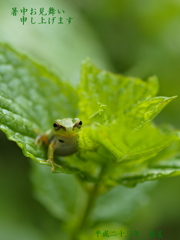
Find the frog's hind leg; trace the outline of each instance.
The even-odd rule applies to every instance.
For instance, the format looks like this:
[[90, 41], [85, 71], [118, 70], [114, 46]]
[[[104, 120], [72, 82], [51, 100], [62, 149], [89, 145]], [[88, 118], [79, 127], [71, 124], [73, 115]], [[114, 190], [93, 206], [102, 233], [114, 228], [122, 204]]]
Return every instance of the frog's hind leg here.
[[40, 144], [38, 145], [43, 145], [43, 144], [47, 146], [48, 144], [48, 140], [49, 142], [48, 137], [46, 134], [41, 134], [43, 135], [38, 135], [35, 140], [35, 144], [37, 145]]

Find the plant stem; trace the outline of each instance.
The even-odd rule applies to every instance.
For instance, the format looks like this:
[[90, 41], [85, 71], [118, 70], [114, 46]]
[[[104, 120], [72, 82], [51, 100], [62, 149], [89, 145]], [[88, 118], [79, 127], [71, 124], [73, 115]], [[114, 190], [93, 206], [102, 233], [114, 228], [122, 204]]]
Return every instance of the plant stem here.
[[87, 201], [87, 205], [85, 210], [84, 215], [81, 222], [79, 230], [80, 229], [81, 231], [87, 227], [88, 223], [88, 218], [92, 210], [98, 194], [99, 187], [99, 183], [96, 183], [93, 187], [89, 193], [88, 199]]
[[79, 240], [79, 237], [82, 232], [86, 229], [88, 228], [88, 220], [90, 213], [91, 213], [94, 206], [94, 204], [99, 193], [99, 191], [101, 184], [101, 180], [104, 170], [103, 166], [99, 175], [98, 180], [89, 191], [88, 196], [86, 207], [83, 214], [82, 218], [80, 220], [79, 224], [73, 233], [71, 240]]

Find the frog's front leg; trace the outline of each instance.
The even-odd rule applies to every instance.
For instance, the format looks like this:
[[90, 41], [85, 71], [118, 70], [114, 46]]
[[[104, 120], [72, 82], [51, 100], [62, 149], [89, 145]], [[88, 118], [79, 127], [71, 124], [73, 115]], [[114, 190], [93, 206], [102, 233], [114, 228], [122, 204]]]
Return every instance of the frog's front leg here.
[[50, 162], [52, 165], [52, 171], [56, 170], [55, 169], [54, 166], [56, 166], [60, 168], [63, 168], [61, 166], [55, 163], [53, 159], [54, 157], [55, 146], [56, 142], [54, 141], [53, 141], [49, 144], [48, 149], [48, 160], [45, 162]]

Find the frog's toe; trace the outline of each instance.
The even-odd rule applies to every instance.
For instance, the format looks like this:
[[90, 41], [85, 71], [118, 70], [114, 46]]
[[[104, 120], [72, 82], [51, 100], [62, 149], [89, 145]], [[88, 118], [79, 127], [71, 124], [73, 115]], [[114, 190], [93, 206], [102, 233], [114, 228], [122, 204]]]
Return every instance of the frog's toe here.
[[55, 166], [61, 169], [62, 169], [62, 166], [55, 163], [54, 164]]
[[54, 162], [52, 158], [49, 158], [49, 159], [45, 161], [43, 160], [40, 161], [40, 163], [50, 163], [52, 167], [52, 169], [51, 167], [52, 171], [55, 171], [55, 167], [54, 166], [58, 167], [58, 168], [62, 169], [62, 166], [59, 165]]

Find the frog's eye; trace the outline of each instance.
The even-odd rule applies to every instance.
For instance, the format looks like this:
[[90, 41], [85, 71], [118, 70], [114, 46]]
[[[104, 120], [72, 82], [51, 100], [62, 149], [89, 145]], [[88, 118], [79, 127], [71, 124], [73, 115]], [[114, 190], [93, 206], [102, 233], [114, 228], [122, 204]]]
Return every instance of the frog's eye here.
[[58, 127], [58, 125], [59, 124], [55, 123], [53, 125], [54, 128]]
[[63, 131], [66, 131], [66, 128], [61, 125], [60, 124], [55, 122], [53, 125], [55, 131], [57, 131], [61, 128], [65, 130]]
[[80, 129], [82, 125], [82, 121], [79, 121], [75, 123], [73, 127], [73, 131], [75, 127], [76, 127]]
[[60, 125], [59, 124], [55, 122], [53, 125], [55, 131], [58, 131], [60, 129]]

